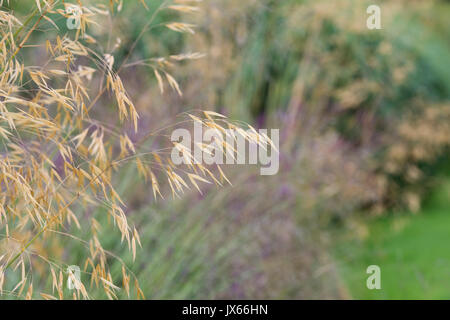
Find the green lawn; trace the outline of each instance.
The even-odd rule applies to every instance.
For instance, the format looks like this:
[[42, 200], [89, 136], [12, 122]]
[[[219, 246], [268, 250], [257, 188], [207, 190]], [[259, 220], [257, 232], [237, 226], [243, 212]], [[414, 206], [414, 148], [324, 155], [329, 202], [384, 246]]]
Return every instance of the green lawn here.
[[[355, 299], [450, 299], [450, 184], [446, 184], [428, 203], [420, 213], [416, 215], [399, 213], [377, 220], [370, 224], [367, 237], [363, 240], [343, 241], [337, 246], [336, 255], [338, 263], [338, 268], [351, 297]], [[381, 290], [369, 290], [366, 286], [367, 276], [366, 267], [373, 264], [381, 267]]]

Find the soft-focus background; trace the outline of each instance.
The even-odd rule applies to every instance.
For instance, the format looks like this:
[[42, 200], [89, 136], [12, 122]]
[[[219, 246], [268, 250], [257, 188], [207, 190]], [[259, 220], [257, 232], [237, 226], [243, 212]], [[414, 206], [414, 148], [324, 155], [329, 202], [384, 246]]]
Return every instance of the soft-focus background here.
[[[450, 298], [450, 178], [449, 174], [450, 112], [450, 2], [401, 0], [369, 1], [332, 0], [203, 0], [200, 12], [183, 15], [182, 20], [197, 24], [194, 35], [178, 34], [162, 28], [151, 28], [137, 44], [129, 61], [188, 52], [205, 53], [204, 58], [183, 62], [171, 71], [183, 91], [182, 97], [170, 90], [161, 95], [152, 69], [130, 66], [121, 72], [122, 79], [141, 116], [140, 127], [143, 131], [176, 121], [179, 113], [196, 109], [214, 110], [234, 119], [246, 121], [258, 128], [280, 128], [280, 172], [273, 176], [260, 176], [257, 167], [230, 166], [225, 170], [233, 185], [227, 187], [203, 186], [203, 196], [193, 191], [180, 198], [154, 201], [151, 190], [131, 167], [124, 170], [115, 182], [127, 206], [127, 215], [139, 230], [143, 246], [134, 262], [117, 232], [105, 227], [98, 236], [105, 247], [123, 259], [140, 280], [141, 287], [147, 299], [201, 299], [220, 298], [243, 299], [306, 299], [321, 298], [354, 299]], [[114, 56], [117, 62], [123, 58], [161, 1], [148, 1], [149, 11], [143, 10], [138, 1], [125, 1], [109, 41], [114, 43], [121, 38]], [[83, 246], [69, 240], [60, 240], [55, 246], [68, 265], [83, 263]], [[382, 30], [368, 30], [366, 8], [371, 4], [381, 5]], [[366, 268], [373, 264], [381, 266], [381, 290], [368, 290]], [[93, 111], [106, 119], [115, 112], [114, 106], [104, 105]], [[12, 0], [11, 7], [24, 14], [30, 12], [30, 6]], [[155, 25], [173, 17], [174, 13], [162, 12], [155, 17]], [[120, 276], [121, 265], [111, 260], [113, 275]]]

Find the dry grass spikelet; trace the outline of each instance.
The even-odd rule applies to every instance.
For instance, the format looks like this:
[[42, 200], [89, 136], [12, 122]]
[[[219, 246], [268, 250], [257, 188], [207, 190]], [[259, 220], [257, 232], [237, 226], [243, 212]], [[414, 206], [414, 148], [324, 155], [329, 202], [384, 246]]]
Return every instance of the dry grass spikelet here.
[[[66, 7], [71, 3], [54, 0], [36, 1], [33, 12], [23, 21], [7, 8], [9, 1], [0, 1], [0, 181], [0, 233], [0, 294], [24, 298], [63, 299], [90, 299], [90, 288], [102, 288], [106, 297], [116, 299], [118, 290], [124, 289], [129, 297], [145, 298], [138, 281], [121, 259], [102, 247], [97, 234], [100, 227], [96, 216], [84, 214], [88, 208], [103, 206], [135, 258], [141, 242], [136, 228], [130, 224], [124, 212], [125, 204], [115, 189], [112, 178], [124, 163], [135, 161], [137, 170], [151, 186], [154, 196], [163, 197], [161, 182], [166, 180], [174, 197], [191, 187], [200, 191], [199, 183], [214, 182], [219, 185], [229, 181], [220, 167], [215, 171], [200, 164], [192, 164], [184, 168], [177, 167], [158, 150], [142, 150], [145, 146], [144, 141], [132, 142], [124, 128], [112, 128], [99, 119], [92, 118], [92, 110], [99, 107], [99, 102], [110, 92], [116, 106], [120, 123], [131, 122], [135, 131], [139, 131], [138, 122], [139, 116], [120, 76], [121, 69], [134, 65], [148, 66], [153, 70], [162, 93], [166, 83], [181, 96], [181, 87], [168, 70], [178, 61], [202, 58], [202, 53], [187, 53], [129, 62], [130, 54], [122, 61], [114, 61], [114, 52], [100, 53], [96, 45], [100, 40], [89, 34], [90, 26], [115, 11], [121, 11], [124, 2], [119, 0], [91, 1], [75, 1], [81, 11], [80, 28], [72, 32], [58, 29], [57, 18], [68, 18]], [[82, 270], [90, 279], [89, 284], [80, 281], [58, 260], [59, 256], [51, 257], [39, 243], [49, 243], [57, 237], [66, 237], [83, 244], [87, 252]], [[190, 120], [223, 132], [225, 128], [238, 128], [241, 135], [250, 141], [271, 143], [266, 136], [248, 133], [219, 114], [206, 112], [198, 116], [190, 114]], [[164, 1], [154, 14], [164, 10], [197, 13], [197, 1]], [[34, 292], [32, 263], [51, 276], [50, 292]], [[107, 261], [112, 258], [122, 262], [122, 288], [113, 282]], [[193, 25], [175, 21], [165, 25], [175, 31], [193, 33]], [[48, 56], [38, 66], [29, 63], [31, 53], [42, 48]], [[88, 239], [78, 238], [70, 232], [71, 228], [85, 228], [90, 225]], [[78, 288], [68, 294], [64, 286], [68, 277]], [[151, 18], [131, 48], [130, 53], [144, 32], [152, 26]], [[44, 23], [53, 32], [46, 32], [44, 41], [39, 30]], [[220, 141], [227, 152], [236, 152], [224, 141]], [[156, 130], [145, 137], [157, 135], [161, 130]], [[148, 9], [144, 0], [139, 3]], [[35, 32], [41, 36], [34, 38]]]

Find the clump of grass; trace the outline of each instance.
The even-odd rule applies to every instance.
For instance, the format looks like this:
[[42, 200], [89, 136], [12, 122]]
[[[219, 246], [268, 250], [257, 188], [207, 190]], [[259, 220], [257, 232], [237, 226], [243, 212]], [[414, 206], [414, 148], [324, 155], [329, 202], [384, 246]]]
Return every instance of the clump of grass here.
[[[128, 297], [145, 298], [136, 277], [121, 259], [103, 247], [97, 235], [101, 227], [96, 216], [91, 214], [92, 208], [104, 207], [108, 218], [120, 232], [121, 240], [125, 241], [134, 259], [141, 242], [137, 229], [129, 221], [124, 211], [125, 203], [115, 189], [113, 178], [125, 163], [135, 161], [139, 173], [150, 182], [154, 195], [164, 196], [160, 190], [160, 181], [165, 177], [174, 195], [178, 195], [191, 186], [199, 189], [198, 183], [212, 180], [218, 184], [228, 180], [219, 166], [217, 179], [211, 170], [199, 164], [191, 164], [185, 168], [178, 168], [164, 154], [164, 150], [143, 150], [145, 138], [160, 134], [160, 129], [148, 133], [142, 141], [133, 142], [125, 130], [125, 123], [131, 123], [135, 132], [139, 131], [139, 115], [120, 76], [121, 70], [131, 65], [147, 65], [153, 69], [161, 91], [168, 85], [181, 96], [181, 90], [176, 80], [167, 70], [178, 61], [201, 58], [199, 53], [177, 54], [167, 57], [129, 62], [133, 49], [144, 33], [153, 27], [153, 17], [161, 11], [197, 12], [196, 1], [177, 0], [161, 2], [131, 47], [127, 56], [118, 64], [114, 58], [114, 50], [120, 46], [120, 40], [109, 50], [102, 50], [103, 33], [89, 34], [90, 29], [100, 22], [114, 19], [113, 13], [121, 10], [124, 1], [114, 0], [102, 2], [78, 1], [80, 29], [68, 32], [60, 27], [60, 21], [70, 18], [66, 9], [70, 4], [55, 0], [36, 1], [32, 13], [23, 21], [8, 7], [9, 1], [0, 1], [0, 137], [1, 141], [0, 162], [0, 231], [2, 235], [0, 242], [0, 294], [32, 299], [37, 296], [33, 289], [33, 274], [50, 274], [49, 281], [38, 287], [49, 287], [50, 292], [38, 292], [43, 299], [81, 298], [88, 299], [90, 288], [102, 288], [106, 297], [114, 300], [120, 287], [124, 289]], [[61, 262], [62, 250], [58, 245], [57, 237], [66, 237], [82, 243], [86, 249], [83, 270], [90, 278], [90, 287], [76, 279], [72, 273], [65, 274], [67, 265]], [[222, 131], [235, 125], [219, 114], [204, 112], [202, 116], [190, 115], [188, 121], [200, 121], [202, 125]], [[107, 103], [116, 105], [118, 125], [113, 127], [99, 117], [102, 105]], [[122, 284], [113, 283], [108, 261], [115, 258], [122, 266]], [[167, 22], [164, 26], [177, 32], [195, 32], [192, 25], [179, 22]], [[264, 136], [242, 133], [246, 139], [258, 143], [268, 140]], [[72, 233], [73, 228], [86, 228], [87, 237], [82, 239]], [[75, 282], [77, 290], [72, 291], [65, 290], [65, 281], [68, 277]], [[45, 49], [44, 57], [38, 65], [32, 64], [30, 55], [41, 55]], [[53, 28], [42, 39], [41, 28], [45, 27]], [[144, 0], [139, 4], [148, 9]]]

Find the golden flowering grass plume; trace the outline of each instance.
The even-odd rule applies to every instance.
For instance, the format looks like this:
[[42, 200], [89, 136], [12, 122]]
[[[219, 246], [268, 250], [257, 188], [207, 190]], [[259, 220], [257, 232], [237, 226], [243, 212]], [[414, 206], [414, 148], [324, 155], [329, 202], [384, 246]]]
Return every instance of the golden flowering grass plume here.
[[[192, 186], [199, 190], [198, 183], [212, 180], [219, 184], [227, 179], [219, 166], [217, 179], [211, 170], [199, 164], [193, 164], [181, 169], [176, 166], [158, 150], [139, 150], [144, 142], [133, 143], [123, 128], [112, 128], [99, 119], [92, 118], [92, 112], [109, 93], [118, 110], [119, 123], [131, 122], [137, 132], [139, 115], [119, 74], [122, 69], [132, 65], [151, 66], [162, 93], [166, 84], [181, 95], [180, 86], [167, 70], [178, 61], [202, 58], [200, 53], [181, 54], [132, 62], [128, 62], [132, 51], [143, 34], [151, 28], [154, 16], [162, 10], [197, 12], [196, 1], [179, 0], [162, 2], [133, 44], [129, 54], [119, 63], [114, 62], [114, 51], [120, 44], [119, 40], [111, 51], [101, 54], [97, 39], [89, 34], [90, 26], [120, 10], [123, 5], [123, 1], [77, 1], [71, 5], [65, 1], [49, 0], [43, 1], [35, 0], [33, 12], [22, 22], [8, 7], [9, 1], [0, 1], [0, 189], [0, 294], [28, 298], [61, 299], [69, 297], [88, 299], [90, 288], [102, 288], [109, 299], [117, 298], [117, 290], [122, 289], [131, 297], [145, 298], [137, 279], [121, 259], [103, 248], [97, 236], [100, 225], [96, 216], [83, 213], [88, 208], [103, 206], [135, 258], [140, 239], [136, 228], [129, 223], [124, 211], [125, 205], [112, 184], [112, 176], [119, 171], [122, 164], [134, 160], [140, 174], [148, 180], [155, 196], [161, 196], [160, 179], [166, 180], [175, 196]], [[52, 249], [52, 239], [63, 236], [84, 243], [87, 253], [82, 271], [90, 276], [90, 286], [82, 283], [71, 273], [66, 272], [67, 266], [56, 259], [63, 254]], [[236, 126], [219, 114], [204, 112], [202, 116], [190, 115], [190, 121], [200, 121], [204, 126], [221, 130]], [[69, 18], [66, 8], [75, 4], [79, 9], [79, 28], [73, 31], [61, 30], [56, 21]], [[39, 270], [51, 278], [51, 292], [33, 293], [33, 273]], [[122, 284], [114, 284], [107, 261], [110, 257], [122, 262]], [[194, 32], [193, 25], [180, 22], [169, 22], [163, 26], [178, 32]], [[45, 60], [37, 65], [27, 64], [28, 55], [43, 49], [47, 52]], [[90, 224], [89, 239], [78, 238], [69, 232], [73, 226], [80, 229]], [[45, 32], [46, 38], [33, 37], [42, 25], [53, 28], [54, 32]], [[67, 277], [71, 279], [76, 288], [68, 296], [64, 289]], [[250, 141], [261, 141], [267, 138], [246, 133], [242, 129], [244, 137]], [[156, 130], [145, 137], [153, 136], [161, 130]], [[139, 3], [148, 9], [147, 4], [142, 0]]]

